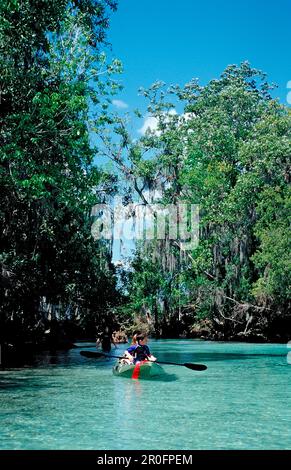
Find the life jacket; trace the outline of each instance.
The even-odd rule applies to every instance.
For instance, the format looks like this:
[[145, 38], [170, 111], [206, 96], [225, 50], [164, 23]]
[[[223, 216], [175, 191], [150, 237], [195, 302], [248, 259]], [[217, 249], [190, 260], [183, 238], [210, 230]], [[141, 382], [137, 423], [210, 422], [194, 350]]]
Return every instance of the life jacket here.
[[133, 354], [134, 356], [134, 360], [135, 362], [139, 361], [143, 361], [147, 359], [150, 354], [148, 346], [144, 345], [137, 345], [135, 349]]

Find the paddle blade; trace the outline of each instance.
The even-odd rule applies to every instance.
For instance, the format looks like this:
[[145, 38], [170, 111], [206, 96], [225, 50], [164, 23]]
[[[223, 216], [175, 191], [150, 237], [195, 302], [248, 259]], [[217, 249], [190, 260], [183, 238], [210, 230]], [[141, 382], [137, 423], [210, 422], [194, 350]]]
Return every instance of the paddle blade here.
[[100, 358], [105, 356], [105, 354], [95, 351], [80, 351], [80, 355], [81, 355], [88, 358]]
[[192, 370], [201, 371], [206, 370], [207, 368], [207, 366], [202, 364], [196, 364], [188, 363], [184, 363], [183, 365], [188, 368]]

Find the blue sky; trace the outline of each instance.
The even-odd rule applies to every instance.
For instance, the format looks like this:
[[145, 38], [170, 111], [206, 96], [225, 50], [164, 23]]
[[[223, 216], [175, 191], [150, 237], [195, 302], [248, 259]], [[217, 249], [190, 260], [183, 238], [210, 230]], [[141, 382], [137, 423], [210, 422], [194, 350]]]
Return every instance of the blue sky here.
[[124, 67], [124, 73], [122, 79], [124, 90], [118, 97], [129, 105], [129, 110], [138, 107], [142, 108], [145, 103], [143, 98], [137, 96], [138, 88], [142, 86], [148, 86], [156, 80], [162, 80], [169, 84], [175, 83], [184, 84], [194, 77], [199, 78], [202, 85], [219, 76], [227, 65], [248, 60], [253, 67], [261, 69], [268, 74], [269, 81], [277, 83], [279, 87], [273, 94], [279, 97], [281, 102], [287, 104], [287, 82], [291, 80], [291, 0], [268, 1], [258, 0], [208, 0], [204, 1], [188, 0], [119, 0], [119, 9], [112, 17], [108, 36], [113, 48], [113, 54], [122, 60]]

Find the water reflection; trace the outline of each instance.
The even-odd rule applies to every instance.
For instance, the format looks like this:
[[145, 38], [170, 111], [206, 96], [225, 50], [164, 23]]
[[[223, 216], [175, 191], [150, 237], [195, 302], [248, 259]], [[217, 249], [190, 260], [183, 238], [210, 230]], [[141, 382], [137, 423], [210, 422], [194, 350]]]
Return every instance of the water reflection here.
[[37, 356], [37, 366], [5, 370], [0, 372], [0, 389], [1, 448], [6, 449], [166, 449], [270, 449], [290, 447], [290, 436], [291, 410], [286, 405], [290, 400], [290, 379], [291, 367], [282, 356], [286, 345], [254, 345], [161, 340], [150, 344], [151, 351], [161, 360], [176, 362], [200, 362], [208, 365], [207, 371], [201, 373], [183, 367], [167, 365], [163, 366], [166, 375], [149, 380], [135, 380], [114, 376], [111, 371], [115, 360], [98, 360], [81, 357], [79, 348], [65, 353], [44, 353]]

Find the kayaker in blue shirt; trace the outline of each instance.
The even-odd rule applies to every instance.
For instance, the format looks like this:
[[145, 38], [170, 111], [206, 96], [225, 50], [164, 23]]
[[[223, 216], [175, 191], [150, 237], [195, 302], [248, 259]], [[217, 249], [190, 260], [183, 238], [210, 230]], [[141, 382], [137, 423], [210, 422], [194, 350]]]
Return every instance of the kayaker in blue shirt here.
[[139, 362], [148, 360], [153, 362], [156, 361], [156, 357], [155, 357], [151, 354], [148, 346], [147, 345], [147, 341], [148, 339], [146, 335], [140, 334], [136, 336], [136, 344], [131, 345], [125, 352], [125, 356], [130, 362], [135, 364]]

